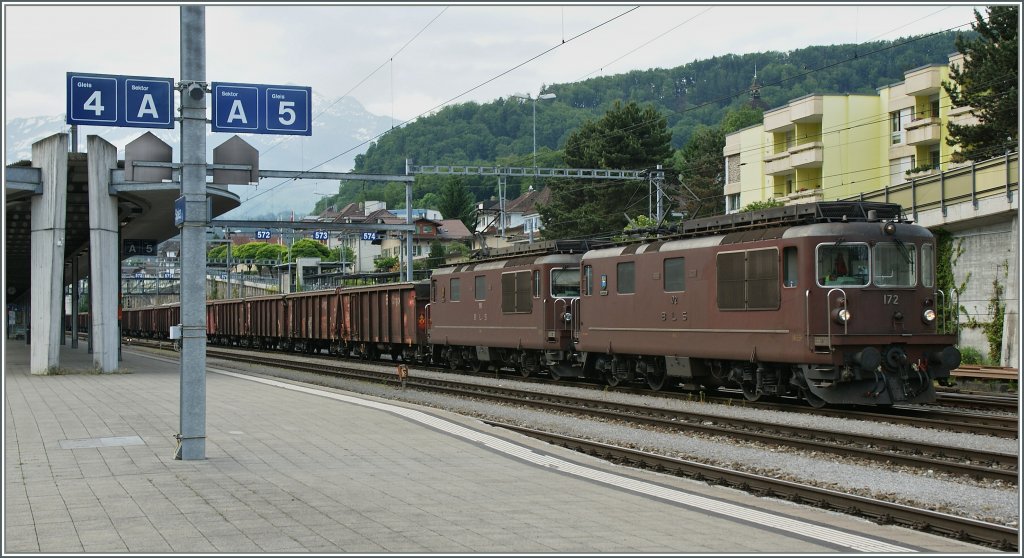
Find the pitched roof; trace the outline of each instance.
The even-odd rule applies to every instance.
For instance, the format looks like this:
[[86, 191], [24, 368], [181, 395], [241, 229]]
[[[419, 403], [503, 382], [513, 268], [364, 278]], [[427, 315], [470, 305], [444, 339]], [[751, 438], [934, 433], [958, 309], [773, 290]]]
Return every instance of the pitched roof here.
[[392, 213], [384, 208], [376, 211], [372, 212], [363, 219], [363, 223], [376, 223], [381, 222], [385, 224], [404, 224], [406, 219], [397, 217]]
[[529, 189], [514, 200], [506, 204], [506, 212], [516, 212], [525, 214], [536, 213], [538, 204], [549, 203], [551, 196], [551, 188], [546, 186], [539, 190]]
[[439, 233], [439, 238], [450, 240], [459, 240], [471, 238], [472, 234], [462, 221], [458, 219], [445, 219], [440, 222]]

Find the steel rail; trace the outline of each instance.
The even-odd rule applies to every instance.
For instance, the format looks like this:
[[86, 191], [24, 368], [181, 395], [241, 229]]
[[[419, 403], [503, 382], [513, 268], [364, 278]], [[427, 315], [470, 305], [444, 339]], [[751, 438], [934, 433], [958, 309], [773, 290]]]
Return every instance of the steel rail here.
[[1010, 527], [899, 504], [724, 468], [567, 436], [493, 421], [483, 421], [488, 424], [510, 430], [563, 447], [598, 457], [694, 479], [716, 485], [723, 485], [760, 495], [781, 498], [796, 502], [867, 518], [881, 524], [893, 524], [1012, 552], [1018, 551], [1019, 530]]

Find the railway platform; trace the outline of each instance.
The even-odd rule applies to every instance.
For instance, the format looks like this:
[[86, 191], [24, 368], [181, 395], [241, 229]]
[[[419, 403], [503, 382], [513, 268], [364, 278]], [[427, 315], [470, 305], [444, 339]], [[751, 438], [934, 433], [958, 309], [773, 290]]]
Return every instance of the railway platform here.
[[53, 553], [540, 553], [869, 553], [922, 552], [964, 554], [989, 551], [956, 541], [664, 475], [621, 467], [504, 431], [446, 411], [239, 373], [209, 360], [207, 377], [206, 460], [173, 460], [179, 416], [178, 362], [125, 347], [117, 373], [95, 374], [86, 347], [62, 347], [60, 375], [30, 375], [28, 346], [23, 342], [4, 343], [5, 417], [4, 554]]

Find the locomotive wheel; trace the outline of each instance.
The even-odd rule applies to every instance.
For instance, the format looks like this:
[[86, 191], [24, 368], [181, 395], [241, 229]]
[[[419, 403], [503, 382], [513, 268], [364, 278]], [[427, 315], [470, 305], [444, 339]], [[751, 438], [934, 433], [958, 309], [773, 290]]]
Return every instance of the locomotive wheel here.
[[748, 401], [755, 402], [761, 399], [762, 394], [757, 392], [756, 387], [752, 384], [748, 382], [744, 382], [742, 385], [742, 389], [744, 396]]
[[456, 350], [451, 350], [448, 356], [448, 365], [451, 370], [457, 370], [461, 367], [462, 363], [461, 354]]
[[483, 362], [477, 359], [473, 359], [470, 363], [470, 367], [473, 372], [480, 372], [486, 369], [487, 365]]
[[652, 391], [659, 391], [664, 387], [667, 377], [665, 370], [654, 367], [648, 367], [646, 374], [645, 374], [648, 386]]
[[530, 368], [522, 364], [518, 364], [514, 367], [518, 372], [522, 378], [526, 378], [530, 377], [531, 373]]
[[822, 408], [826, 406], [826, 401], [816, 395], [809, 390], [804, 390], [803, 393], [804, 398], [808, 403], [812, 407], [818, 409]]

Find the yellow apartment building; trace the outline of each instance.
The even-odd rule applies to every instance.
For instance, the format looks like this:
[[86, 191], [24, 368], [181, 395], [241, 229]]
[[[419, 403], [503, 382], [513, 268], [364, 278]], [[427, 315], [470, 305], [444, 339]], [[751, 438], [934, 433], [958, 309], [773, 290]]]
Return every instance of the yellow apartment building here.
[[973, 118], [966, 109], [953, 109], [941, 83], [948, 78], [950, 65], [962, 63], [962, 54], [950, 55], [949, 64], [934, 64], [906, 71], [904, 81], [877, 89], [876, 95], [810, 95], [794, 99], [785, 105], [765, 112], [762, 124], [739, 130], [727, 136], [724, 150], [726, 211], [733, 212], [752, 202], [773, 199], [789, 204], [847, 198], [928, 177], [958, 166], [950, 162], [952, 150], [945, 142], [948, 120], [964, 123]]

